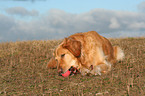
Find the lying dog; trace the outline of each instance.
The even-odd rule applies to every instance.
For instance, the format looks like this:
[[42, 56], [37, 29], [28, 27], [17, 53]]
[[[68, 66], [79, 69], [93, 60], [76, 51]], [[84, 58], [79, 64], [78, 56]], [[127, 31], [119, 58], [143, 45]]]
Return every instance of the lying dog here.
[[120, 47], [116, 46], [113, 47], [109, 41], [109, 40], [99, 35], [97, 32], [93, 31], [88, 31], [90, 32], [78, 33], [77, 33], [68, 37], [69, 38], [65, 38], [61, 44], [55, 49], [54, 56], [56, 58], [53, 58], [49, 61], [48, 66], [48, 68], [52, 68], [57, 67], [59, 74], [61, 74], [66, 73], [69, 69], [73, 67], [74, 68], [78, 71], [83, 75], [90, 74], [97, 75], [101, 75], [102, 73], [106, 73], [110, 71], [111, 70], [111, 66], [115, 64], [118, 61], [123, 59], [124, 58], [124, 54]]

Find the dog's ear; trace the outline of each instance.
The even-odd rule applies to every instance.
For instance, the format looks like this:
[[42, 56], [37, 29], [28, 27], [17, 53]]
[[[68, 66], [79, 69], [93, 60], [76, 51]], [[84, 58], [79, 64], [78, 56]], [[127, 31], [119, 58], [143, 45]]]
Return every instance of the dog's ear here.
[[81, 42], [76, 40], [73, 38], [65, 38], [63, 43], [62, 47], [67, 48], [75, 57], [79, 57], [81, 54]]
[[51, 69], [57, 68], [57, 62], [53, 56], [49, 61], [47, 65], [47, 68], [53, 68]]

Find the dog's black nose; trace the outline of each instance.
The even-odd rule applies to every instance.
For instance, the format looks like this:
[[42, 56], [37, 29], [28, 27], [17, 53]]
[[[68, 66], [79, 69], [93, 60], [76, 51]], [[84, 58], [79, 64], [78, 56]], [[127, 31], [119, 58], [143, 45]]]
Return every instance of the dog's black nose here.
[[58, 73], [58, 76], [62, 76], [62, 73]]
[[63, 72], [61, 67], [59, 70], [58, 68], [58, 73], [60, 77]]

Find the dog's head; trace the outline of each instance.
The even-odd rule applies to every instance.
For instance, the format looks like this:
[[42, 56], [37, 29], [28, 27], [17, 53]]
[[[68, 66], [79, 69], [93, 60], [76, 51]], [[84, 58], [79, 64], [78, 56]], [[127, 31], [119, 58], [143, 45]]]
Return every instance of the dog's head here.
[[76, 40], [73, 38], [65, 38], [63, 42], [57, 47], [54, 53], [55, 57], [56, 61], [57, 59], [58, 64], [57, 66], [59, 74], [64, 73], [70, 69], [72, 67], [73, 67], [77, 68], [79, 65], [78, 57], [79, 58], [81, 54], [81, 42]]

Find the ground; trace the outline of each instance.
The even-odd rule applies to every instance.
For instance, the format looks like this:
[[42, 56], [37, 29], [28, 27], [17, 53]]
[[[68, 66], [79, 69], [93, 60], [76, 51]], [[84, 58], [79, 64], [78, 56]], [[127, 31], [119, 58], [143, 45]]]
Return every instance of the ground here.
[[44, 41], [32, 41], [14, 42], [0, 43], [0, 95], [11, 96], [39, 96], [145, 96], [145, 38], [125, 38], [123, 39], [109, 39], [113, 45], [118, 45], [124, 50], [125, 54], [125, 58], [122, 62], [118, 62], [114, 68], [107, 74], [100, 76], [82, 76], [79, 74], [65, 78], [60, 76], [59, 77], [56, 69], [47, 69], [47, 64], [49, 60], [52, 56], [52, 53], [55, 48], [62, 40]]

